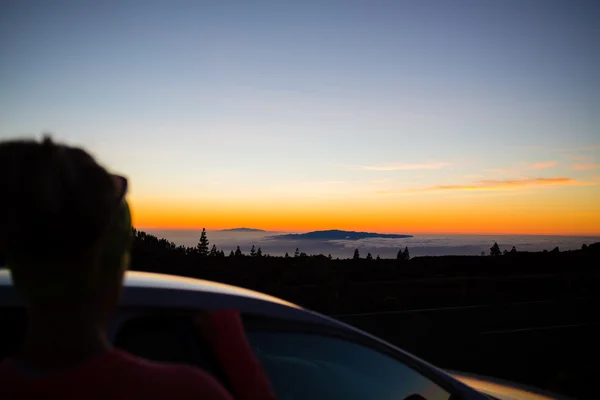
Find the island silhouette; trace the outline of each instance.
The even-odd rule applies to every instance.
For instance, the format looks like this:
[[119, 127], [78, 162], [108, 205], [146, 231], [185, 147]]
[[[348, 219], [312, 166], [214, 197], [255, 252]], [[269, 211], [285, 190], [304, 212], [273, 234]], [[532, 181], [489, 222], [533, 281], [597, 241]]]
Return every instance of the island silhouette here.
[[223, 232], [265, 232], [267, 231], [259, 229], [242, 227], [240, 228], [224, 229], [220, 231]]
[[387, 238], [391, 239], [412, 238], [412, 235], [400, 234], [386, 234], [366, 232], [362, 232], [338, 230], [325, 230], [321, 231], [316, 231], [299, 234], [289, 234], [270, 236], [273, 238], [287, 240], [357, 240], [371, 238]]

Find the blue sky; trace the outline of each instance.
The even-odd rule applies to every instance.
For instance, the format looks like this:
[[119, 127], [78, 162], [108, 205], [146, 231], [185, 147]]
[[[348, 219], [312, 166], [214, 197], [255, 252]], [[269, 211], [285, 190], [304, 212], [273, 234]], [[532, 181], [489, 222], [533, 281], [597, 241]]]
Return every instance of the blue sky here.
[[[600, 148], [600, 5], [591, 1], [439, 1], [235, 1], [3, 1], [0, 21], [0, 138], [53, 132], [56, 138], [89, 147], [108, 167], [129, 174], [136, 199], [180, 197], [219, 199], [240, 196], [323, 194], [329, 196], [403, 190], [444, 185], [467, 185], [475, 179], [565, 178], [593, 182]], [[556, 163], [541, 174], [532, 174], [531, 167], [544, 163]], [[590, 168], [574, 169], [576, 163]]]

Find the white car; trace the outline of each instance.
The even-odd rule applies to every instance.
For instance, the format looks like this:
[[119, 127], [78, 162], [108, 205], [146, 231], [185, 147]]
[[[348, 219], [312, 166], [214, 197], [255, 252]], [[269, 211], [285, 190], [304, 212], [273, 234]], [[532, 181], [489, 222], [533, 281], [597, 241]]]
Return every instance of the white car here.
[[[435, 400], [520, 399], [543, 400], [557, 397], [495, 380], [457, 373], [447, 373], [390, 344], [350, 326], [277, 298], [249, 290], [213, 282], [167, 275], [136, 272], [127, 272], [125, 288], [119, 309], [110, 323], [109, 336], [115, 345], [141, 357], [153, 360], [190, 364], [206, 370], [222, 382], [225, 387], [229, 385], [219, 365], [194, 327], [193, 318], [198, 312], [223, 309], [238, 309], [242, 319], [246, 336], [256, 356], [262, 365], [279, 400], [314, 399], [349, 399], [392, 400], [418, 399]], [[23, 334], [26, 322], [24, 304], [13, 288], [8, 270], [0, 270], [0, 360], [13, 353]]]

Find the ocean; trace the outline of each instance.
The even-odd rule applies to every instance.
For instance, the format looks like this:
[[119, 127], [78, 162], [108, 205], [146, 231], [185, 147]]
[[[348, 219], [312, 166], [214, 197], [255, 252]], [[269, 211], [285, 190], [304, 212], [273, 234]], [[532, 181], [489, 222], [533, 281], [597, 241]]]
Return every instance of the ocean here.
[[[209, 241], [227, 254], [238, 246], [245, 253], [249, 253], [252, 246], [261, 247], [262, 252], [277, 256], [283, 256], [287, 252], [291, 257], [297, 248], [302, 252], [309, 254], [331, 254], [333, 258], [349, 258], [353, 256], [354, 250], [358, 248], [362, 258], [370, 252], [374, 258], [378, 255], [383, 258], [395, 258], [398, 250], [408, 247], [411, 256], [474, 255], [489, 254], [492, 243], [497, 242], [501, 249], [511, 250], [514, 245], [518, 251], [549, 251], [558, 246], [561, 251], [567, 250], [580, 249], [582, 245], [600, 242], [600, 237], [586, 236], [517, 235], [415, 235], [411, 238], [397, 239], [382, 239], [378, 238], [355, 240], [340, 240], [330, 241], [277, 239], [277, 235], [294, 232], [242, 232], [206, 231]], [[146, 230], [146, 232], [161, 238], [165, 238], [179, 245], [196, 246], [202, 230]]]

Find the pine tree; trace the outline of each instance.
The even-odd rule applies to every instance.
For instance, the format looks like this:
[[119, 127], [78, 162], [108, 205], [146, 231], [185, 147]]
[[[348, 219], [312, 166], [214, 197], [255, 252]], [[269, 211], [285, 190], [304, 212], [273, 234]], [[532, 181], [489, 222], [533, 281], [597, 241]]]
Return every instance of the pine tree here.
[[225, 258], [225, 254], [223, 250], [222, 249], [219, 253], [219, 257], [221, 258]]
[[197, 247], [198, 254], [203, 257], [204, 257], [208, 256], [209, 252], [209, 242], [207, 237], [205, 228], [203, 228]]
[[356, 260], [360, 259], [360, 254], [358, 248], [354, 251], [353, 259]]
[[397, 254], [397, 260], [402, 260], [403, 258], [402, 248], [401, 250], [400, 248]]
[[291, 257], [289, 255], [286, 251], [284, 258], [286, 258], [286, 259]]
[[373, 258], [370, 252], [369, 252], [366, 257], [366, 260], [371, 261], [373, 260]]
[[235, 257], [242, 257], [243, 255], [243, 254], [239, 246], [237, 246], [235, 253]]
[[328, 256], [329, 261], [330, 260], [332, 260], [332, 256], [330, 253]]
[[294, 255], [295, 259], [296, 258], [300, 256], [300, 253], [299, 248], [296, 248]]
[[212, 257], [216, 257], [218, 255], [218, 251], [216, 245], [213, 244], [213, 245], [209, 253], [209, 256]]
[[513, 246], [510, 252], [510, 253], [514, 254], [517, 253], [516, 247], [514, 246]]
[[256, 250], [254, 244], [251, 249], [250, 254], [251, 257], [255, 257], [256, 255]]
[[410, 255], [409, 251], [407, 247], [406, 246], [402, 254], [402, 259], [406, 261], [408, 261], [410, 259]]
[[235, 255], [234, 251], [232, 249], [229, 255], [229, 257], [234, 257]]
[[263, 256], [261, 248], [259, 246], [258, 250], [257, 248], [256, 257], [261, 257]]
[[380, 256], [378, 255], [377, 254], [376, 260], [379, 261], [381, 260]]
[[495, 242], [493, 246], [490, 249], [490, 255], [493, 256], [500, 256], [501, 254], [500, 248], [499, 247], [497, 243]]

